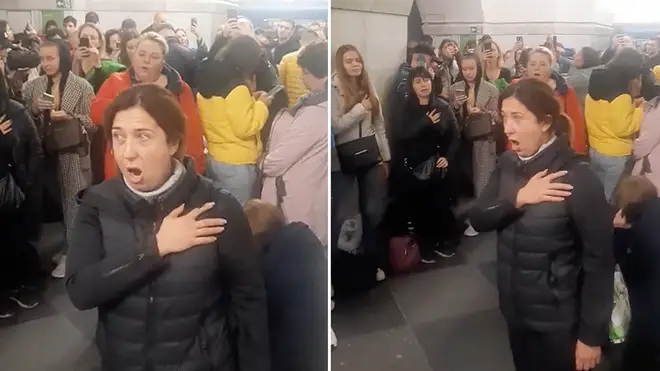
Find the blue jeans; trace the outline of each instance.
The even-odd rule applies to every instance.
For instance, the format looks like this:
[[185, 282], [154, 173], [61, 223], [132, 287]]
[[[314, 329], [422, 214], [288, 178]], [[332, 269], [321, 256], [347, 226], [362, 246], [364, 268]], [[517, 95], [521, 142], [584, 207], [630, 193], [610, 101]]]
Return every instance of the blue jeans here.
[[589, 152], [591, 165], [604, 186], [605, 196], [608, 201], [611, 201], [616, 187], [624, 171], [630, 156], [610, 156], [601, 154], [590, 148]]
[[227, 191], [239, 201], [243, 206], [252, 197], [254, 184], [257, 177], [256, 165], [235, 165], [223, 163], [215, 160], [207, 156], [206, 176], [213, 180], [217, 186]]

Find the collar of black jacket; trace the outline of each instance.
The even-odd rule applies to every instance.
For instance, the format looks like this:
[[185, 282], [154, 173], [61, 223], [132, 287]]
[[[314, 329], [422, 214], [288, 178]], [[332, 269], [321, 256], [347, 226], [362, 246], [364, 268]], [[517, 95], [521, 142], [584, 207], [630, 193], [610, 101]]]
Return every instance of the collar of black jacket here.
[[154, 199], [149, 200], [139, 197], [128, 189], [121, 175], [97, 185], [82, 191], [78, 195], [78, 202], [88, 205], [96, 209], [131, 217], [143, 215], [150, 215], [155, 212], [163, 217], [176, 208], [187, 201], [199, 185], [200, 179], [196, 173], [192, 159], [186, 157], [183, 162], [186, 170], [179, 180], [168, 191]]
[[522, 160], [514, 152], [508, 152], [503, 155], [501, 159], [503, 166], [511, 166], [515, 168], [515, 172], [529, 178], [538, 173], [547, 169], [550, 173], [562, 170], [563, 166], [577, 157], [568, 144], [566, 136], [560, 136], [551, 144], [542, 151], [532, 158], [528, 160]]

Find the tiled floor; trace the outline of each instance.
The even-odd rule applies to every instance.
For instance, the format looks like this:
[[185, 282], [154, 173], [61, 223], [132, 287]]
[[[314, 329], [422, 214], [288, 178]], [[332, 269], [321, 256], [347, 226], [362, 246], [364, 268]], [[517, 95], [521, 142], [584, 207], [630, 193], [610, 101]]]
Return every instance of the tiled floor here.
[[[93, 333], [96, 319], [96, 311], [81, 312], [75, 309], [67, 298], [62, 280], [53, 280], [44, 296], [42, 304], [33, 309], [24, 311], [14, 318], [0, 321], [0, 370], [5, 371], [98, 371], [98, 356], [92, 342]], [[61, 225], [47, 225], [44, 231], [44, 238], [39, 249], [42, 256], [52, 256], [60, 245], [63, 239]]]
[[[338, 347], [332, 352], [332, 371], [360, 371], [367, 370], [390, 371], [514, 371], [504, 320], [499, 312], [496, 285], [496, 267], [495, 234], [489, 234], [464, 239], [459, 251], [455, 257], [439, 261], [440, 267], [406, 276], [391, 278], [364, 296], [348, 301], [337, 301], [332, 316], [332, 324], [338, 339]], [[593, 371], [610, 371], [606, 359]]]
[[495, 240], [493, 235], [485, 235], [464, 240], [459, 253], [453, 258], [440, 262], [444, 267], [389, 280], [362, 297], [338, 302], [332, 314], [332, 321], [339, 343], [332, 355], [332, 371], [359, 371], [369, 369], [384, 371], [472, 371], [476, 370], [503, 371], [513, 370], [504, 323], [498, 309], [497, 294], [495, 283]]

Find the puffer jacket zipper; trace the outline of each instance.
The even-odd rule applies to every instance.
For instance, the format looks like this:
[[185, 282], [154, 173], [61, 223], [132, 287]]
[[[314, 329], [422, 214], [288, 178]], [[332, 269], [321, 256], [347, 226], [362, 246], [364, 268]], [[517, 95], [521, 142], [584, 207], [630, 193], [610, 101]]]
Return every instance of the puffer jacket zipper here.
[[[156, 335], [155, 333], [156, 329], [154, 317], [156, 316], [157, 312], [155, 296], [156, 294], [156, 289], [154, 283], [149, 283], [147, 290], [148, 297], [147, 308], [147, 315], [145, 323], [146, 338], [145, 351], [146, 371], [155, 371], [155, 366], [150, 356], [152, 348], [156, 342]], [[158, 222], [164, 213], [162, 204], [159, 199], [157, 202], [156, 210], [148, 238], [155, 240], [158, 227]]]

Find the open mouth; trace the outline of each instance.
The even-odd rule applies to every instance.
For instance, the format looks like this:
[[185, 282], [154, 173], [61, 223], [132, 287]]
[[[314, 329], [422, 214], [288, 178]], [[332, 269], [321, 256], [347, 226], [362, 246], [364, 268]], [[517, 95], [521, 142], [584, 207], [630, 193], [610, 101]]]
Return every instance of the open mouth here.
[[509, 141], [511, 144], [512, 148], [514, 151], [519, 148], [520, 143], [519, 142], [519, 141], [513, 139], [509, 139]]
[[136, 167], [127, 167], [126, 170], [126, 174], [124, 176], [129, 179], [132, 183], [136, 183], [140, 181], [142, 178], [143, 171], [140, 169]]

